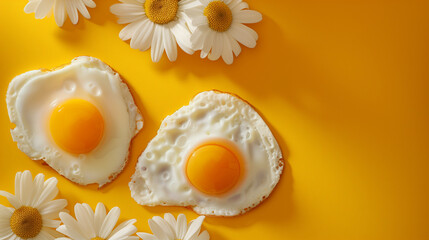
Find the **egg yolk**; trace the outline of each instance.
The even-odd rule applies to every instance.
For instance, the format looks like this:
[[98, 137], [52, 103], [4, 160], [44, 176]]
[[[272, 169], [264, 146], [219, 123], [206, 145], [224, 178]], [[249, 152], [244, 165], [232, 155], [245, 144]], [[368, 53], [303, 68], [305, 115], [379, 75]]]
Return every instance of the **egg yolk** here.
[[95, 106], [86, 100], [78, 99], [71, 99], [57, 106], [52, 113], [49, 124], [50, 126], [50, 131], [55, 142], [59, 147], [68, 152], [74, 154], [82, 154], [90, 152], [98, 145], [102, 138], [104, 130], [104, 121], [100, 112]]
[[210, 195], [220, 195], [226, 193], [235, 187], [238, 183], [241, 177], [242, 167], [242, 163], [239, 157], [229, 148], [221, 144], [205, 144], [195, 149], [187, 160], [186, 171], [187, 176], [190, 182], [195, 188], [204, 193]]

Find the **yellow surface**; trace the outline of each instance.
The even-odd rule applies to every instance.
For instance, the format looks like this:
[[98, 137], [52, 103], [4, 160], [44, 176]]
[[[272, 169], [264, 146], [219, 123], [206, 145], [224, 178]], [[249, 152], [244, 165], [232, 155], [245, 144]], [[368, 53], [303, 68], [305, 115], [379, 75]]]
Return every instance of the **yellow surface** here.
[[[86, 202], [94, 207], [99, 200], [109, 207], [118, 206], [122, 209], [121, 218], [137, 218], [139, 231], [149, 231], [147, 219], [165, 212], [184, 213], [191, 219], [197, 216], [193, 211], [178, 207], [144, 207], [137, 205], [131, 197], [127, 186], [139, 155], [156, 132], [163, 118], [187, 103], [196, 93], [213, 88], [233, 92], [248, 100], [260, 111], [271, 127], [288, 160], [283, 176], [274, 192], [261, 206], [242, 216], [233, 218], [207, 218], [204, 225], [214, 240], [235, 239], [339, 239], [429, 239], [429, 149], [428, 145], [429, 127], [429, 2], [425, 0], [370, 0], [248, 1], [249, 5], [263, 14], [263, 22], [251, 26], [260, 34], [256, 49], [245, 49], [232, 66], [227, 66], [222, 62], [212, 62], [180, 53], [176, 63], [168, 63], [165, 57], [158, 65], [151, 62], [149, 53], [132, 49], [117, 37], [121, 27], [107, 10], [114, 0], [97, 0], [97, 8], [90, 10], [92, 20], [82, 20], [74, 27], [68, 20], [63, 29], [56, 26], [53, 17], [41, 20], [34, 19], [34, 14], [24, 14], [23, 9], [27, 0], [2, 1], [0, 9], [0, 27], [2, 34], [0, 41], [0, 95], [4, 98], [9, 81], [16, 75], [34, 69], [55, 67], [81, 55], [98, 57], [120, 72], [130, 85], [145, 119], [145, 127], [132, 144], [131, 160], [121, 175], [111, 184], [99, 190], [94, 187], [84, 187], [73, 184], [43, 164], [31, 160], [18, 150], [9, 133], [9, 122], [4, 99], [0, 103], [0, 189], [13, 191], [14, 176], [17, 171], [29, 169], [34, 173], [40, 172], [59, 179], [60, 196], [69, 200], [69, 209], [77, 202]], [[0, 203], [9, 204], [1, 198]]]

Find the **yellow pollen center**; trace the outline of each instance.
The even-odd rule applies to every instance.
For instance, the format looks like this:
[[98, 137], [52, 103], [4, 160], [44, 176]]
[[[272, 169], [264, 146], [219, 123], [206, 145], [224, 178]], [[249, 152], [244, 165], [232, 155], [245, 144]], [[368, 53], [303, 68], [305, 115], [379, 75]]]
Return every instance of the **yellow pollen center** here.
[[100, 237], [96, 237], [91, 239], [92, 240], [106, 240]]
[[146, 0], [144, 7], [146, 15], [152, 22], [159, 24], [165, 24], [170, 22], [174, 20], [176, 16], [178, 9], [178, 1], [180, 0]]
[[230, 27], [232, 23], [232, 13], [230, 9], [224, 2], [218, 1], [214, 1], [210, 3], [209, 3], [207, 7], [204, 9], [204, 14], [207, 18], [208, 19], [209, 27], [214, 30], [219, 32], [223, 32], [227, 31]]
[[13, 213], [10, 219], [10, 225], [13, 232], [19, 237], [24, 239], [33, 238], [37, 236], [41, 231], [43, 224], [41, 215], [37, 209], [30, 207], [26, 206], [22, 206]]

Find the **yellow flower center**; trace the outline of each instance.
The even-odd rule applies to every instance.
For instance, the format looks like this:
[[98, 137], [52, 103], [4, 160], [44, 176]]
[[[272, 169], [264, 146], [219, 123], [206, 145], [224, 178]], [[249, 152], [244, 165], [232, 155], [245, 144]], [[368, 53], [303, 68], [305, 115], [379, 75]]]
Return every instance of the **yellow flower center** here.
[[165, 24], [170, 22], [174, 20], [176, 16], [178, 9], [178, 1], [180, 0], [146, 0], [145, 4], [144, 5], [146, 16], [153, 22], [159, 24]]
[[13, 232], [19, 237], [24, 239], [33, 238], [37, 236], [41, 231], [43, 224], [41, 215], [37, 209], [27, 206], [23, 206], [16, 210], [15, 210], [10, 219], [10, 225]]
[[106, 240], [100, 237], [96, 237], [91, 239], [92, 240]]
[[204, 9], [204, 15], [207, 17], [209, 25], [210, 28], [216, 31], [221, 32], [227, 31], [230, 27], [232, 23], [232, 13], [229, 7], [224, 2], [218, 1], [214, 1], [210, 3], [209, 3], [207, 7]]

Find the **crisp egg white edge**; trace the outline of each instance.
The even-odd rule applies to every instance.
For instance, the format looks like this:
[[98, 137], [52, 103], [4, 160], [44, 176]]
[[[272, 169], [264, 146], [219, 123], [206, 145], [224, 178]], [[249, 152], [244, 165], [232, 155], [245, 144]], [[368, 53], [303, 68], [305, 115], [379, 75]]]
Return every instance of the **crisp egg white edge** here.
[[[255, 113], [255, 127], [263, 139], [270, 139], [269, 142], [263, 142], [264, 145], [271, 145], [274, 149], [269, 152], [269, 162], [271, 167], [270, 170], [273, 177], [271, 187], [261, 194], [260, 201], [252, 204], [238, 211], [232, 212], [225, 214], [214, 214], [217, 209], [206, 207], [202, 208], [195, 205], [179, 205], [183, 207], [189, 207], [199, 215], [214, 216], [231, 217], [241, 215], [249, 211], [260, 204], [263, 200], [267, 199], [277, 185], [283, 172], [284, 164], [284, 160], [281, 149], [276, 140], [273, 134], [266, 123], [251, 104], [235, 94], [224, 92], [217, 90], [211, 90], [202, 92], [201, 92], [193, 97], [187, 106], [184, 106], [171, 115], [167, 116], [162, 122], [160, 127], [157, 132], [157, 135], [149, 142], [147, 146], [150, 146], [151, 142], [156, 141], [158, 135], [162, 133], [164, 126], [167, 126], [176, 113], [182, 111], [187, 107], [192, 104], [193, 100], [197, 98], [201, 94], [227, 94], [241, 102]], [[151, 199], [145, 198], [139, 198], [144, 194], [152, 191], [147, 184], [143, 174], [140, 173], [140, 158], [142, 158], [146, 152], [147, 147], [139, 157], [139, 160], [136, 166], [136, 169], [129, 184], [132, 198], [140, 205], [151, 206], [155, 206], [159, 205], [164, 206], [180, 206], [178, 205], [172, 205], [164, 203], [158, 204], [151, 202]], [[140, 179], [144, 179], [143, 186], [141, 187], [137, 187], [137, 182], [142, 183]], [[143, 192], [137, 192], [138, 188]], [[186, 174], [184, 169], [182, 174]], [[203, 195], [205, 194], [200, 192], [198, 193]], [[240, 183], [244, 181], [241, 179]], [[244, 176], [246, 177], [246, 172]]]
[[[62, 65], [51, 70], [42, 69], [30, 71], [16, 76], [9, 84], [6, 96], [6, 102], [10, 121], [14, 126], [10, 129], [13, 141], [17, 143], [18, 148], [23, 152], [31, 159], [36, 161], [40, 160], [45, 161], [43, 152], [38, 152], [32, 148], [31, 144], [24, 139], [19, 137], [21, 131], [24, 127], [21, 120], [19, 118], [16, 113], [11, 111], [12, 107], [16, 102], [19, 90], [23, 86], [32, 78], [62, 69], [77, 64], [83, 64], [89, 67], [93, 67], [99, 69], [100, 71], [104, 71], [113, 76], [121, 82], [121, 91], [124, 101], [132, 104], [127, 104], [128, 115], [132, 113], [131, 108], [135, 108], [136, 110], [134, 116], [130, 115], [130, 128], [134, 133], [134, 138], [143, 127], [143, 119], [139, 109], [138, 109], [128, 86], [118, 73], [114, 71], [111, 67], [97, 58], [86, 56], [81, 56], [73, 59], [71, 63]], [[97, 183], [100, 187], [114, 180], [122, 172], [128, 161], [132, 138], [129, 144], [130, 146], [128, 150], [127, 156], [124, 160], [122, 166], [107, 179], [107, 181]], [[73, 182], [83, 185], [83, 183], [72, 180], [65, 176], [60, 169], [54, 168], [58, 173]], [[47, 164], [52, 167], [48, 162]]]

